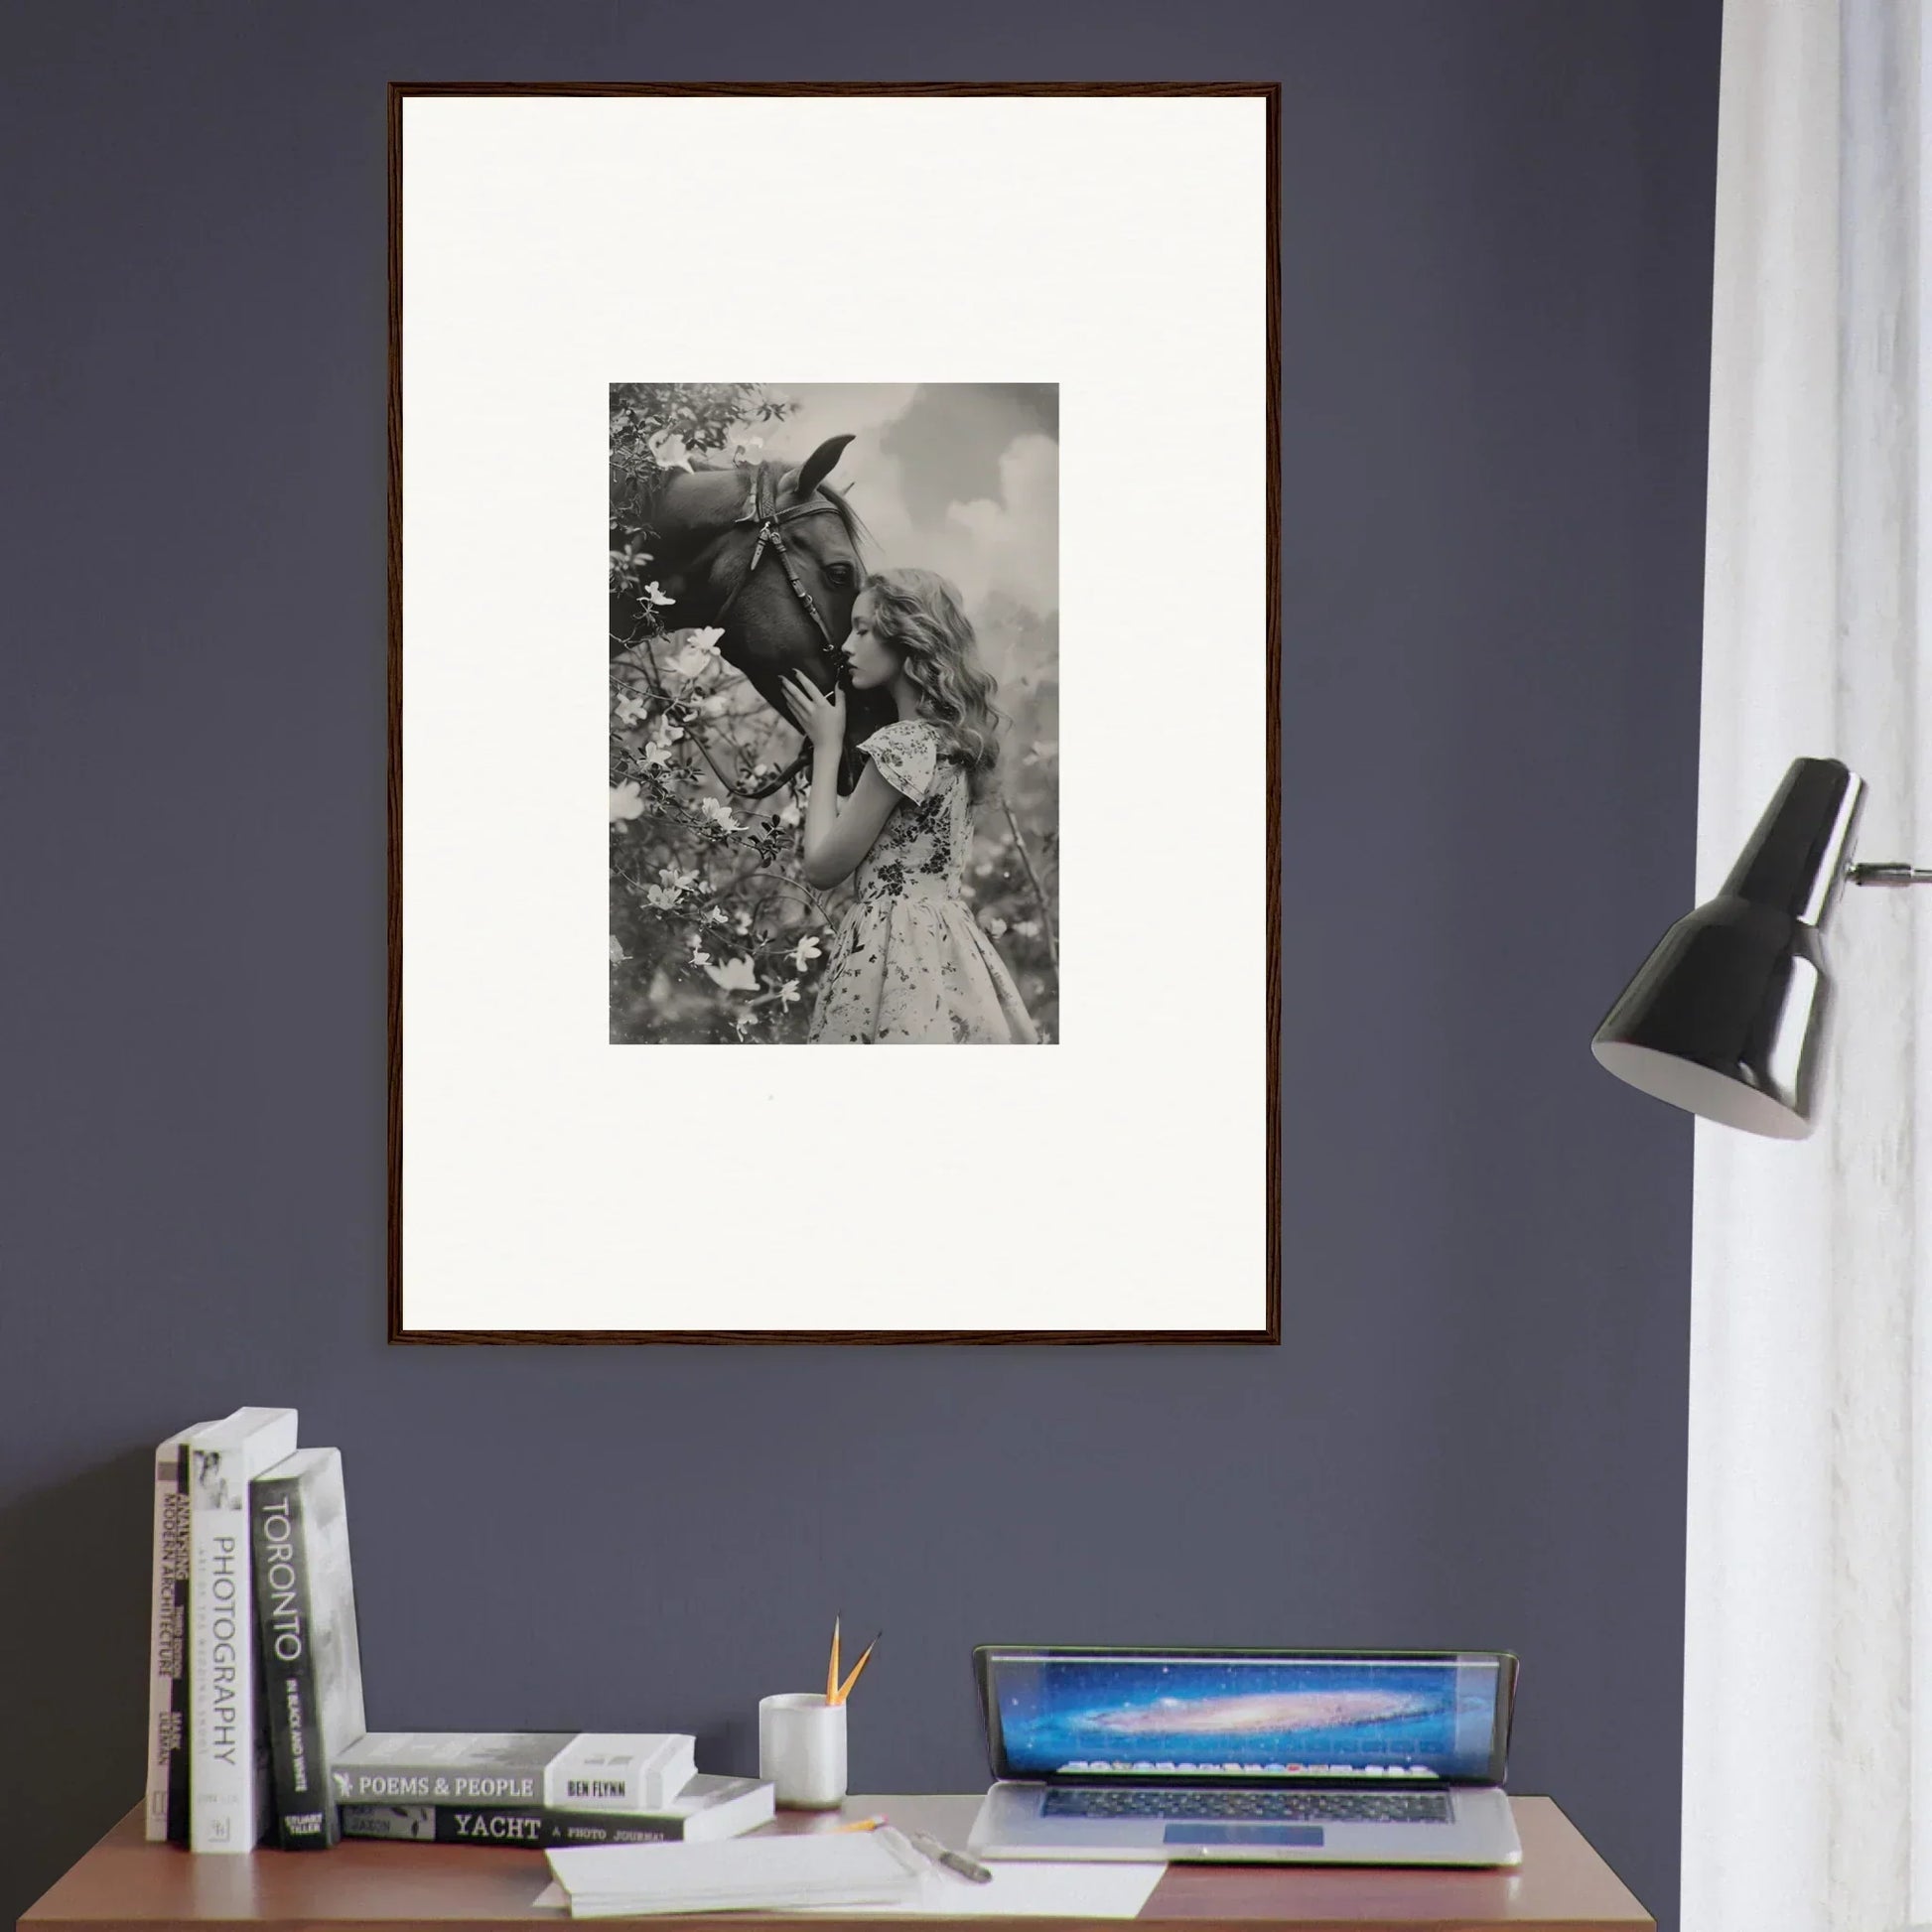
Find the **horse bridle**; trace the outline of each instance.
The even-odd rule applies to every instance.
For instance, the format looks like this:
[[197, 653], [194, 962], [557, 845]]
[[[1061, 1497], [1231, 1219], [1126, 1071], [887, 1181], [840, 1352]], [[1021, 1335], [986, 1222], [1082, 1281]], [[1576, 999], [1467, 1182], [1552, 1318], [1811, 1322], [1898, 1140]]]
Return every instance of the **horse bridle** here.
[[[817, 496], [780, 510], [776, 505], [778, 485], [773, 464], [760, 461], [743, 512], [730, 527], [757, 526], [749, 561], [738, 582], [716, 611], [716, 621], [722, 625], [736, 601], [753, 579], [767, 548], [777, 559], [793, 594], [806, 611], [820, 634], [822, 659], [828, 675], [828, 690], [837, 686], [845, 668], [839, 642], [800, 575], [784, 535], [784, 525], [810, 515], [840, 514], [833, 503]], [[811, 750], [807, 741], [787, 768], [762, 786], [745, 792], [731, 787], [740, 796], [755, 798], [766, 797], [802, 769]]]
[[770, 462], [760, 462], [745, 509], [731, 527], [756, 525], [754, 546], [742, 577], [717, 611], [721, 621], [755, 575], [767, 546], [779, 561], [791, 590], [811, 618], [820, 634], [827, 663], [835, 681], [843, 666], [836, 639], [820, 609], [801, 578], [784, 535], [784, 525], [810, 515], [838, 515], [835, 504], [816, 497], [780, 510], [776, 506], [777, 484]]

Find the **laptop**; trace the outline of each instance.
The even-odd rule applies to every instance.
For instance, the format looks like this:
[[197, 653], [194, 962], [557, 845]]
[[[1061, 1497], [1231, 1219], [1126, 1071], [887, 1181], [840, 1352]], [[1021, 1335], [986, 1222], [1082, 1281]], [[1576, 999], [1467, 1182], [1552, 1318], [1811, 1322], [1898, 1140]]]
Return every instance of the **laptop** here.
[[1502, 1785], [1518, 1662], [1509, 1652], [1170, 1650], [982, 1646], [974, 1654], [994, 1783], [971, 1831], [971, 1849], [990, 1859], [1507, 1866], [1521, 1863], [1521, 1847]]

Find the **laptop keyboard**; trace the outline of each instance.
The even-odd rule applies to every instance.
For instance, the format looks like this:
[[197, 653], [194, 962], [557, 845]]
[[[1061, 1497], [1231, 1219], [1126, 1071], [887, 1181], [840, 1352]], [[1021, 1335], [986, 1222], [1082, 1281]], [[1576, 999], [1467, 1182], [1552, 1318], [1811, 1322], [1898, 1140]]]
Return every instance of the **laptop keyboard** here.
[[1326, 1823], [1450, 1823], [1450, 1806], [1448, 1792], [1408, 1790], [1167, 1789], [1107, 1788], [1052, 1788], [1045, 1793], [1042, 1817], [1251, 1820]]

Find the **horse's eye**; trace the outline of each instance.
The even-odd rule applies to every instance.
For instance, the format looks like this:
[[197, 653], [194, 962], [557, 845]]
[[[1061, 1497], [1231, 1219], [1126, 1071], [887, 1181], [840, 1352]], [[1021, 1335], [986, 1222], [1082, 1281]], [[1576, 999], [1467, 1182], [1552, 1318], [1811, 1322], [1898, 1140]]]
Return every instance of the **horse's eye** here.
[[825, 566], [826, 577], [833, 583], [842, 586], [849, 585], [854, 579], [854, 570], [850, 564], [842, 561], [834, 561]]

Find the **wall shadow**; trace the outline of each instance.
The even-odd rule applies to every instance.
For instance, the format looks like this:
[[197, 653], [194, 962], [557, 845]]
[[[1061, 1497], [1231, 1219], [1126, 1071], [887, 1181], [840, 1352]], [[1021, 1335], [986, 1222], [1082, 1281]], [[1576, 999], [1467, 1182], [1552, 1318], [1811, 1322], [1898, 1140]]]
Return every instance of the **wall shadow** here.
[[126, 1451], [69, 1479], [7, 1503], [0, 1511], [0, 1652], [8, 1664], [0, 1689], [0, 1924], [11, 1925], [96, 1840], [141, 1798], [143, 1785], [151, 1542], [152, 1449]]

